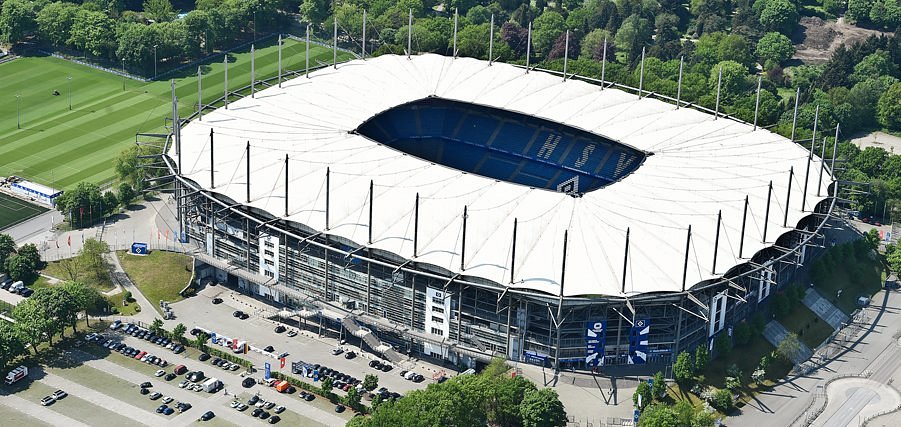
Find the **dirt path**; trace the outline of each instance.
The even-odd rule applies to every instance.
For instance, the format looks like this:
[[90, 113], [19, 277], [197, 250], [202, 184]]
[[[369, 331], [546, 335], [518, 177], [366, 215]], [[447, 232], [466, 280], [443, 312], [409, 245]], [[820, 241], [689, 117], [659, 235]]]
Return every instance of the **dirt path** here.
[[851, 141], [854, 144], [863, 149], [870, 146], [882, 148], [890, 153], [897, 154], [901, 154], [901, 137], [896, 136], [882, 132], [877, 131], [862, 135], [854, 135]]
[[842, 44], [850, 45], [855, 42], [864, 40], [871, 35], [891, 34], [874, 30], [862, 28], [847, 23], [844, 17], [840, 17], [835, 21], [825, 21], [816, 17], [803, 17], [800, 21], [800, 25], [791, 38], [795, 44], [796, 52], [793, 58], [809, 64], [825, 63], [831, 58], [832, 52]]

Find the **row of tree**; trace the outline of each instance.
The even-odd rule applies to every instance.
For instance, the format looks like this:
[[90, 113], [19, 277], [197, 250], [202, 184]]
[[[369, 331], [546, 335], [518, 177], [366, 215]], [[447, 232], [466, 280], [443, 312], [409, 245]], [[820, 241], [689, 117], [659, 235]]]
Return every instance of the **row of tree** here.
[[355, 417], [348, 422], [348, 427], [381, 426], [468, 426], [487, 425], [498, 426], [549, 427], [566, 425], [566, 414], [555, 390], [548, 388], [539, 389], [525, 377], [507, 375], [508, 368], [501, 359], [494, 361], [479, 374], [457, 376], [439, 384], [430, 384], [426, 389], [413, 391], [405, 395], [402, 399], [375, 404], [372, 417]]
[[17, 248], [15, 243], [11, 236], [7, 234], [0, 233], [0, 272], [6, 273], [12, 280], [20, 280], [25, 282], [29, 282], [33, 280], [38, 270], [44, 267], [37, 247], [33, 244], [26, 244]]
[[79, 315], [84, 314], [97, 313], [107, 306], [107, 301], [95, 288], [76, 282], [68, 282], [49, 288], [37, 289], [31, 297], [20, 302], [11, 312], [16, 324], [0, 321], [0, 359], [5, 365], [25, 354], [29, 346], [37, 355], [39, 345], [46, 342], [52, 345], [54, 336], [59, 335], [64, 336], [66, 327], [70, 327], [75, 332]]
[[30, 39], [51, 46], [70, 49], [104, 59], [117, 59], [148, 73], [154, 69], [154, 59], [173, 64], [207, 55], [214, 50], [233, 46], [236, 42], [254, 38], [257, 26], [269, 32], [284, 26], [288, 18], [277, 9], [281, 2], [273, 0], [246, 0], [198, 1], [195, 9], [183, 15], [178, 15], [169, 0], [147, 0], [142, 4], [120, 1], [85, 1], [81, 3], [22, 0], [4, 0], [0, 9], [0, 40], [13, 44]]

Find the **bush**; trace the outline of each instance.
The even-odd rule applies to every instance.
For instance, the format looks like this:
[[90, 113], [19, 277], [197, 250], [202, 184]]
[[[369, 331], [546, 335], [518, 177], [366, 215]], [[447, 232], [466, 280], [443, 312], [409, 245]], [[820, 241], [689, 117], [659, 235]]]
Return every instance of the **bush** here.
[[727, 413], [733, 409], [734, 402], [733, 399], [732, 394], [729, 390], [721, 389], [713, 393], [712, 400], [711, 404], [717, 409], [723, 413]]
[[773, 309], [777, 317], [781, 318], [789, 314], [790, 310], [790, 302], [788, 298], [785, 294], [781, 294], [774, 295], [772, 303]]
[[731, 352], [733, 347], [731, 337], [724, 333], [720, 333], [714, 340], [714, 348], [717, 352], [723, 356], [728, 356]]
[[745, 345], [750, 341], [751, 335], [751, 328], [747, 322], [743, 321], [736, 325], [733, 331], [733, 335], [735, 342], [736, 346], [741, 346]]

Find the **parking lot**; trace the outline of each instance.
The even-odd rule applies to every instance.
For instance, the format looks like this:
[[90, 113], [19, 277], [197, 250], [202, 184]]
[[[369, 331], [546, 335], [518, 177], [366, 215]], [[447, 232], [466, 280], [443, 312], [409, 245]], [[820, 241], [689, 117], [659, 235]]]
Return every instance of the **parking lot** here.
[[[242, 372], [222, 369], [196, 359], [199, 352], [191, 350], [178, 354], [150, 342], [107, 330], [93, 342], [79, 340], [73, 345], [60, 347], [60, 355], [45, 366], [30, 367], [26, 378], [12, 385], [0, 385], [0, 413], [6, 425], [57, 425], [76, 426], [109, 425], [183, 426], [190, 425], [235, 426], [272, 424], [272, 417], [254, 419], [230, 407], [237, 393], [242, 393], [242, 399], [253, 394], [286, 408], [279, 416], [281, 425], [343, 426], [352, 414], [336, 414], [333, 406], [323, 399], [308, 402], [291, 395], [281, 394], [268, 387], [258, 385], [248, 388], [241, 388]], [[160, 369], [169, 374], [181, 363], [191, 371], [204, 371], [207, 377], [216, 377], [222, 381], [222, 386], [212, 393], [199, 389], [194, 391], [178, 386], [185, 376], [155, 376]], [[153, 354], [168, 361], [166, 367], [140, 361], [102, 345], [111, 340], [110, 344], [119, 343]], [[58, 390], [65, 390], [68, 395], [54, 401], [46, 398]], [[198, 420], [206, 411], [212, 411], [216, 417], [207, 421]], [[47, 405], [42, 405], [41, 399], [47, 399]], [[189, 408], [180, 403], [189, 403]]]
[[[279, 359], [253, 351], [241, 356], [253, 362], [261, 373], [265, 362], [269, 362], [273, 371], [279, 371], [299, 378], [301, 374], [291, 374], [291, 363], [301, 361], [311, 365], [318, 364], [341, 372], [361, 380], [368, 374], [377, 375], [379, 387], [386, 387], [389, 391], [404, 394], [412, 390], [424, 388], [433, 381], [433, 377], [440, 368], [422, 363], [409, 363], [399, 367], [389, 363], [392, 370], [385, 372], [369, 367], [371, 360], [382, 360], [376, 355], [361, 351], [359, 347], [360, 342], [357, 337], [348, 337], [346, 343], [339, 347], [357, 354], [354, 359], [345, 359], [344, 354], [332, 355], [338, 344], [336, 339], [322, 338], [308, 331], [299, 331], [298, 335], [291, 337], [285, 332], [277, 334], [274, 329], [278, 323], [257, 315], [262, 303], [221, 286], [205, 287], [196, 297], [170, 305], [178, 318], [166, 322], [166, 328], [170, 329], [180, 322], [190, 329], [196, 326], [230, 337], [248, 341], [251, 346], [261, 348], [272, 345], [275, 355], [288, 352], [285, 368], [280, 368]], [[405, 370], [411, 370], [423, 376], [425, 380], [417, 383], [403, 378], [400, 373]], [[252, 315], [246, 320], [235, 318], [232, 314], [237, 309]], [[213, 305], [212, 298], [220, 298], [222, 303]], [[336, 393], [343, 396], [345, 392], [335, 389]], [[306, 382], [313, 382], [313, 378], [306, 378]], [[450, 376], [455, 372], [446, 371]]]

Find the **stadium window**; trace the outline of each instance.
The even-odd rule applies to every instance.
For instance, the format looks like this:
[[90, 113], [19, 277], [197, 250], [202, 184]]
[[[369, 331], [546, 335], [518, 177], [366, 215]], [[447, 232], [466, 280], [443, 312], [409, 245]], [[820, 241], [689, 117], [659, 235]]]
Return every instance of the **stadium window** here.
[[444, 335], [442, 330], [437, 328], [433, 328], [435, 327], [431, 328], [431, 333], [435, 335], [442, 336]]
[[433, 296], [432, 301], [435, 304], [443, 305], [444, 303], [444, 302], [442, 298], [434, 297]]
[[274, 277], [274, 273], [272, 271], [266, 270], [264, 272], [265, 277], [266, 276], [272, 278]]
[[274, 243], [268, 240], [267, 239], [265, 242], [264, 240], [264, 245], [268, 248], [274, 248]]
[[444, 308], [440, 306], [432, 306], [432, 311], [434, 312], [443, 314], [444, 312]]
[[440, 317], [434, 316], [431, 317], [432, 321], [436, 323], [443, 323], [444, 321], [444, 319]]
[[274, 256], [274, 252], [270, 250], [265, 250], [264, 252], [266, 256], [272, 257]]
[[266, 259], [264, 261], [266, 265], [273, 266], [274, 264], [274, 262], [272, 260]]

